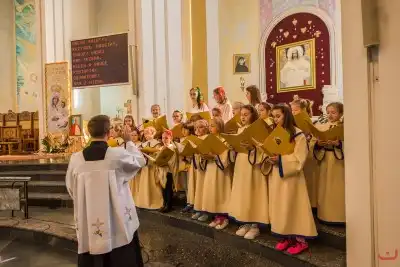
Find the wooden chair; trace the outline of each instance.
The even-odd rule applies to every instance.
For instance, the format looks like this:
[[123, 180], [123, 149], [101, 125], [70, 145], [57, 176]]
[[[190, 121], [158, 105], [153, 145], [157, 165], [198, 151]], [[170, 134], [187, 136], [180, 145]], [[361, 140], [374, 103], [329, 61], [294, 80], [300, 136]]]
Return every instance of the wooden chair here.
[[4, 116], [5, 114], [0, 113], [0, 127], [3, 126], [4, 126]]
[[35, 149], [33, 150], [37, 151], [38, 150], [40, 146], [39, 141], [39, 115], [38, 111], [37, 111], [32, 114], [33, 122], [33, 128], [32, 126], [33, 132], [33, 137], [35, 141]]
[[21, 137], [21, 127], [17, 125], [15, 126], [4, 126], [0, 128], [1, 130], [2, 142], [1, 140], [0, 144], [2, 147], [3, 152], [7, 152], [5, 151], [8, 150], [8, 154], [10, 154], [14, 151], [18, 152], [19, 154], [21, 151], [21, 144], [22, 146]]
[[17, 126], [18, 124], [18, 118], [17, 113], [13, 112], [14, 111], [9, 110], [7, 114], [5, 114], [4, 119], [4, 126]]
[[21, 130], [22, 148], [23, 151], [36, 151], [36, 141], [34, 137], [33, 122], [32, 117], [33, 119], [33, 115], [32, 113], [27, 111], [24, 111], [18, 114], [18, 125], [21, 126]]

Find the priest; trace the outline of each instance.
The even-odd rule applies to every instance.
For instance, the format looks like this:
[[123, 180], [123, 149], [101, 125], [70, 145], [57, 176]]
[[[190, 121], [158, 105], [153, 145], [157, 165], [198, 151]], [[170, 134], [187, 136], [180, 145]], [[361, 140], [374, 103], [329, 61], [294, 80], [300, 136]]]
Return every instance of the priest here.
[[126, 149], [122, 147], [108, 147], [107, 142], [110, 132], [110, 120], [108, 116], [99, 115], [92, 118], [88, 124], [88, 130], [92, 138], [89, 146], [82, 151], [72, 155], [69, 164], [66, 177], [66, 185], [74, 203], [74, 215], [78, 244], [78, 267], [132, 267], [143, 266], [143, 263], [137, 230], [139, 226], [139, 221], [129, 187], [128, 181], [134, 177], [145, 164], [144, 157], [131, 141], [131, 131], [129, 127], [125, 128], [123, 134]]

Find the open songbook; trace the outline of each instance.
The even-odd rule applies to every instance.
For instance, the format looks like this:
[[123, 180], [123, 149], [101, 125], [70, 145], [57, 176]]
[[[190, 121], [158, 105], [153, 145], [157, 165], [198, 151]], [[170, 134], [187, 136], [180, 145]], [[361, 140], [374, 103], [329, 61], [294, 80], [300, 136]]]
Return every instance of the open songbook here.
[[166, 129], [168, 129], [168, 125], [166, 117], [166, 115], [162, 115], [164, 116], [161, 116], [156, 119], [148, 120], [150, 119], [142, 119], [143, 124], [143, 128], [146, 128], [151, 126], [155, 128], [157, 132], [162, 132]]
[[328, 131], [322, 131], [317, 128], [311, 123], [309, 123], [310, 131], [311, 134], [316, 138], [323, 141], [329, 141], [327, 140], [334, 141], [339, 140], [343, 141], [344, 139], [344, 125], [340, 124], [327, 130]]
[[172, 134], [174, 139], [177, 138], [181, 138], [183, 137], [182, 132], [183, 125], [184, 124], [180, 123], [176, 125], [171, 129]]
[[209, 111], [204, 111], [206, 112], [192, 113], [187, 112], [186, 115], [188, 121], [190, 121], [191, 117], [195, 115], [199, 115], [202, 119], [204, 119], [208, 121], [211, 119], [211, 116]]
[[146, 154], [150, 154], [159, 152], [159, 148], [153, 147], [145, 147], [140, 149], [142, 153]]
[[241, 126], [240, 116], [239, 114], [235, 116], [227, 122], [226, 123], [224, 127], [224, 133], [231, 134], [235, 134]]
[[188, 141], [185, 145], [182, 151], [181, 151], [179, 155], [183, 157], [191, 157], [198, 152], [196, 148], [193, 148], [195, 147], [191, 144], [192, 143]]
[[158, 166], [166, 166], [173, 156], [175, 152], [172, 149], [165, 147], [156, 155], [158, 156], [154, 157], [153, 157], [145, 153], [142, 154], [150, 161], [154, 164]]
[[210, 134], [197, 146], [198, 153], [205, 155], [211, 154], [214, 155], [220, 155], [225, 152], [228, 148], [227, 146], [222, 139], [218, 138], [216, 135]]
[[258, 143], [263, 143], [265, 139], [269, 136], [272, 130], [264, 120], [258, 119], [248, 127], [244, 129], [241, 133], [235, 134], [220, 134], [226, 141], [236, 152], [241, 153], [247, 153], [248, 151], [242, 144], [244, 143], [256, 145]]
[[278, 125], [275, 128], [271, 133], [266, 139], [261, 147], [268, 156], [281, 155], [285, 155], [292, 154], [294, 151], [295, 144], [294, 142], [290, 142], [290, 134], [282, 127]]
[[295, 115], [294, 116], [295, 122], [297, 127], [306, 133], [311, 133], [310, 125], [313, 125], [312, 121], [308, 114], [305, 112], [301, 112]]

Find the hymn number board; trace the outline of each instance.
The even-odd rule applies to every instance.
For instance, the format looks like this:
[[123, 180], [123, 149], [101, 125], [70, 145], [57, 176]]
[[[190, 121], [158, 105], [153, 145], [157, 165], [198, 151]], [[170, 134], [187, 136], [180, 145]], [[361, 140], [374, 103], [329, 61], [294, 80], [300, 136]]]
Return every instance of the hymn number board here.
[[126, 33], [113, 35], [96, 37], [85, 39], [71, 41], [72, 77], [72, 87], [77, 88], [129, 83], [129, 65], [128, 42], [128, 34]]

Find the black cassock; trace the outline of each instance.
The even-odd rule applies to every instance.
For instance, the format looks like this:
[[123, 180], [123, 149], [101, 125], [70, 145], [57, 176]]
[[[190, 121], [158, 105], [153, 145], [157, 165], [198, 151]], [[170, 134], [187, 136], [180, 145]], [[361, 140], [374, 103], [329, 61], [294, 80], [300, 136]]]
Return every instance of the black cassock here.
[[[88, 253], [78, 254], [78, 267], [140, 267], [144, 266], [142, 258], [140, 245], [137, 230], [134, 235], [133, 240], [129, 244], [115, 249], [108, 253], [104, 254], [96, 255], [92, 255]], [[88, 147], [83, 150], [83, 154], [86, 161], [93, 161], [104, 160], [108, 146], [106, 142], [98, 142], [96, 141], [91, 143], [89, 147]]]

